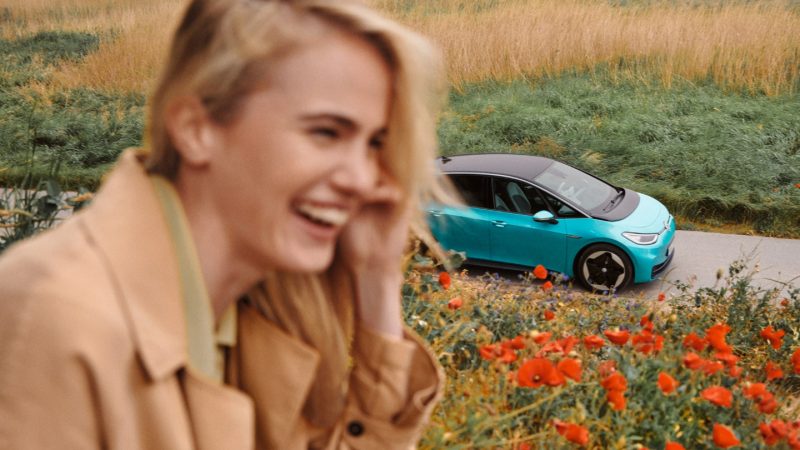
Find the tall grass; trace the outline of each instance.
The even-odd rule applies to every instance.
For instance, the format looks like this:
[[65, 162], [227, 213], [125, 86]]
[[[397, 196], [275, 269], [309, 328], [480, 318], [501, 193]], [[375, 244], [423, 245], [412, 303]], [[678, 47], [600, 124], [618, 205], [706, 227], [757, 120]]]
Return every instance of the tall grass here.
[[[612, 1], [593, 0], [371, 0], [376, 8], [430, 37], [442, 48], [449, 80], [456, 86], [485, 79], [554, 76], [566, 70], [590, 69], [603, 61], [609, 63], [614, 77], [650, 80], [654, 74], [657, 82], [669, 87], [676, 79], [710, 79], [721, 85], [774, 94], [793, 91], [800, 77], [800, 19], [796, 0], [732, 1]], [[0, 37], [11, 38], [36, 31], [62, 29], [81, 31], [114, 30], [116, 38], [105, 41], [99, 51], [80, 64], [66, 64], [57, 69], [48, 86], [52, 89], [81, 86], [113, 91], [146, 91], [156, 76], [168, 37], [180, 14], [184, 0], [7, 0], [0, 12], [2, 27]]]

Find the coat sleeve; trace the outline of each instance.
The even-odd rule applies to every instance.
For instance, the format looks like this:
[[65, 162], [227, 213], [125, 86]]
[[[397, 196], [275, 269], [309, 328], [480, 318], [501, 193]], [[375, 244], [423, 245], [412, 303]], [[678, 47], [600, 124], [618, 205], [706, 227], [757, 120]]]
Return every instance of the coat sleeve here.
[[433, 409], [441, 398], [442, 387], [444, 378], [442, 370], [436, 358], [421, 338], [408, 329], [404, 330], [404, 339], [400, 340], [360, 325], [356, 331], [353, 347], [354, 366], [350, 381], [348, 400], [338, 433], [345, 448], [362, 449], [407, 449], [414, 446], [419, 439]]

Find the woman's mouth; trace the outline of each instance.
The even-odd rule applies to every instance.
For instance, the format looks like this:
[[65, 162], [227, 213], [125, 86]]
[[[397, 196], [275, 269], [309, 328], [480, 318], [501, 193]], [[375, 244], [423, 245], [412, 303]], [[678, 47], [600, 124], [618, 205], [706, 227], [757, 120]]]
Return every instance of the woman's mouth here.
[[298, 203], [293, 205], [293, 209], [300, 215], [315, 224], [327, 227], [341, 227], [349, 220], [349, 214], [347, 211], [337, 207], [323, 206], [306, 203]]

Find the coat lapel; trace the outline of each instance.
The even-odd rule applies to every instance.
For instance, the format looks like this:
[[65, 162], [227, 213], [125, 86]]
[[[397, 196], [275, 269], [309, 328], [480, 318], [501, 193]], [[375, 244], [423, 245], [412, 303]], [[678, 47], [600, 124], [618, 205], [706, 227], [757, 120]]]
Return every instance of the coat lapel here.
[[192, 426], [197, 450], [250, 450], [254, 448], [254, 421], [253, 402], [248, 396], [234, 388], [223, 385], [204, 376], [191, 367], [181, 372], [187, 407]]
[[296, 338], [288, 334], [252, 307], [240, 302], [238, 320], [238, 343], [234, 350], [236, 354], [229, 362], [234, 366], [236, 383], [245, 392], [259, 401], [255, 404], [256, 413], [256, 429], [258, 448], [283, 448], [300, 417], [320, 360], [320, 355], [315, 349]]

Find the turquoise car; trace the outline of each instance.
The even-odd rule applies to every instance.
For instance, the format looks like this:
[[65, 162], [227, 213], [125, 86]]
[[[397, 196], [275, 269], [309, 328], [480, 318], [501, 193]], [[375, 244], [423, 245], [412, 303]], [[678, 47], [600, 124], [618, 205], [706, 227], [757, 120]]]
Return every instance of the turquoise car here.
[[437, 163], [441, 172], [448, 176], [464, 200], [466, 207], [433, 203], [427, 205], [428, 221], [434, 235], [444, 248], [465, 252], [469, 263], [493, 267], [529, 270], [537, 265], [577, 278], [587, 289], [599, 291], [624, 288], [631, 283], [642, 283], [657, 279], [667, 268], [674, 256], [674, 219], [664, 205], [651, 197], [626, 188], [617, 187], [569, 165], [543, 157], [511, 154], [470, 154], [437, 158]]

